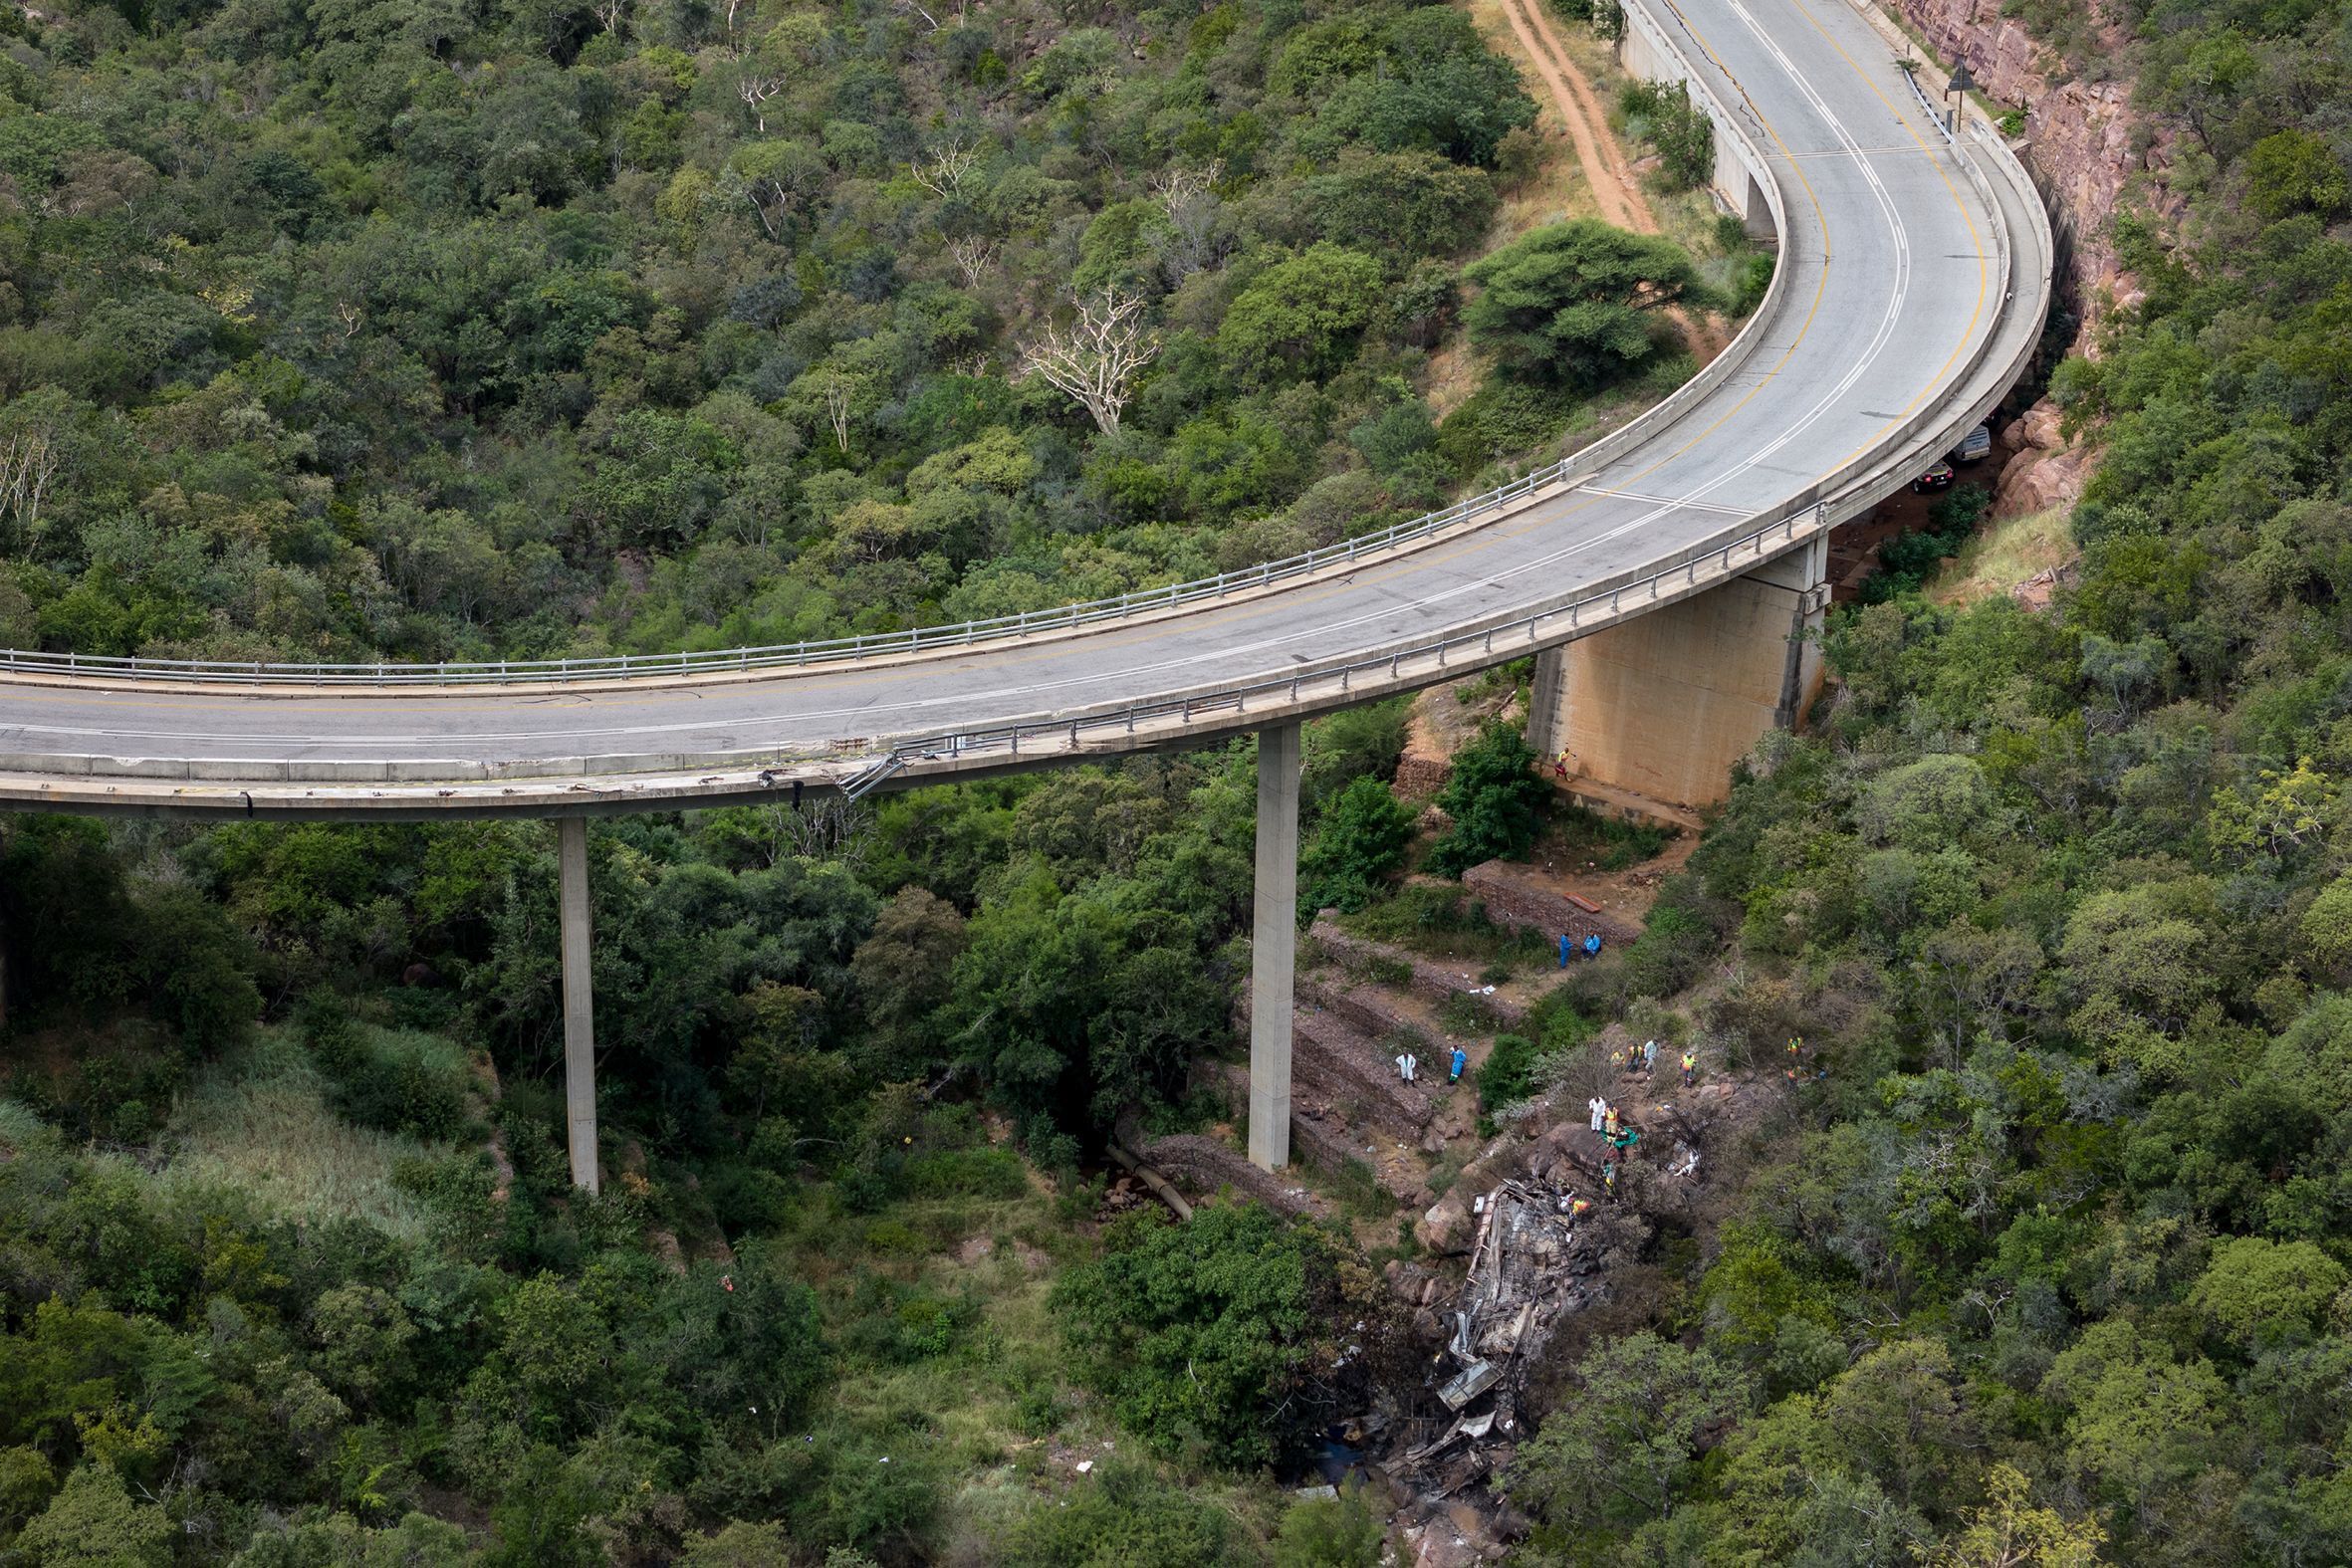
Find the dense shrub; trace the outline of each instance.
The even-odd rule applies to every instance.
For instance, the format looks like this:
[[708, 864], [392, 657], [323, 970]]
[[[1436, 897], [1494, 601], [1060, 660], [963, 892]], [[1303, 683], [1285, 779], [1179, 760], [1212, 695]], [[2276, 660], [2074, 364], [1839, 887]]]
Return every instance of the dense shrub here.
[[1707, 293], [1689, 256], [1670, 239], [1630, 234], [1592, 219], [1578, 219], [1537, 229], [1472, 264], [1464, 274], [1482, 290], [1463, 312], [1473, 339], [1489, 350], [1502, 368], [1523, 379], [1578, 387], [1602, 386], [1639, 368], [1658, 349], [1659, 313], [1683, 301], [1707, 304]]
[[1299, 905], [1302, 919], [1325, 907], [1350, 912], [1360, 910], [1403, 863], [1414, 832], [1416, 813], [1397, 799], [1388, 785], [1377, 778], [1362, 778], [1343, 791], [1325, 812], [1315, 837], [1301, 857]]
[[1012, 1568], [1191, 1568], [1206, 1563], [1249, 1563], [1258, 1556], [1227, 1514], [1211, 1502], [1159, 1480], [1149, 1470], [1128, 1462], [1112, 1462], [1078, 1483], [1069, 1497], [1035, 1505], [1012, 1525], [1000, 1543], [997, 1560]]
[[1429, 859], [1430, 868], [1452, 876], [1489, 859], [1517, 857], [1533, 843], [1543, 824], [1542, 812], [1553, 791], [1532, 772], [1536, 760], [1519, 728], [1492, 722], [1455, 754], [1437, 803], [1452, 819], [1452, 825], [1433, 847]]
[[1191, 1223], [1176, 1227], [1151, 1216], [1121, 1220], [1106, 1234], [1103, 1258], [1064, 1273], [1053, 1292], [1070, 1349], [1128, 1427], [1160, 1451], [1248, 1468], [1271, 1463], [1292, 1454], [1317, 1424], [1342, 1350], [1337, 1261], [1329, 1242], [1310, 1227], [1287, 1223], [1262, 1207], [1215, 1204], [1197, 1210]]
[[1659, 83], [1629, 78], [1619, 92], [1629, 134], [1649, 141], [1659, 150], [1659, 181], [1667, 190], [1684, 190], [1703, 185], [1713, 177], [1715, 163], [1712, 121], [1682, 82]]

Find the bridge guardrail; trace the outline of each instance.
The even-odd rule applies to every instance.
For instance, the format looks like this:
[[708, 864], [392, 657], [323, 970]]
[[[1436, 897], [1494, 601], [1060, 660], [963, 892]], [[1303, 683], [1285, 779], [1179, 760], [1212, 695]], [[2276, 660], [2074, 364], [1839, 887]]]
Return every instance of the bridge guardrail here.
[[[1227, 711], [1244, 715], [1251, 700], [1275, 694], [1292, 703], [1333, 683], [1346, 696], [1359, 676], [1385, 674], [1398, 685], [1408, 666], [1445, 663], [1452, 652], [1477, 647], [1482, 658], [1494, 652], [1498, 639], [1541, 646], [1545, 629], [1575, 631], [1587, 617], [1614, 620], [1628, 594], [1646, 604], [1700, 590], [1703, 565], [1708, 586], [1747, 570], [1873, 503], [1912, 465], [1917, 435], [1931, 435], [1926, 451], [1945, 451], [1976, 425], [2030, 363], [2038, 342], [2038, 333], [2022, 338], [1991, 380], [1995, 393], [1958, 406], [1935, 425], [1913, 420], [1910, 431], [1891, 437], [1844, 474], [1811, 487], [1786, 504], [1739, 523], [1644, 574], [1638, 570], [1524, 615], [1371, 657], [1301, 670], [1289, 677], [1107, 712], [1025, 721], [982, 731], [940, 735], [894, 745], [888, 753], [904, 770], [922, 763], [989, 756], [995, 750], [1018, 756], [1023, 740], [1062, 739], [1074, 752], [1086, 734], [1108, 728], [1134, 733], [1140, 724], [1163, 724], [1172, 716], [1182, 725]], [[1987, 205], [1995, 235], [2002, 306], [2012, 303], [2015, 250], [2001, 203], [1969, 148], [1948, 137], [1956, 159]], [[1973, 137], [2029, 212], [2042, 215], [2042, 256], [2049, 256], [2046, 215], [2038, 193], [2004, 142], [1972, 118]], [[2048, 266], [2026, 281], [2034, 291], [2032, 318], [2038, 322], [2046, 312], [2052, 281]], [[1985, 366], [1999, 335], [1988, 334], [1959, 375], [1963, 387]]]

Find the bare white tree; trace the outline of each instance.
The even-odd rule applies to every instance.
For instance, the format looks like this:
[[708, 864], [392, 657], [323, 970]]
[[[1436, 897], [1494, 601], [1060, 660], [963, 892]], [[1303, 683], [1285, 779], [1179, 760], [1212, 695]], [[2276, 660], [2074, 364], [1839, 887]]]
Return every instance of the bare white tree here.
[[1041, 335], [1023, 348], [1021, 374], [1037, 374], [1083, 405], [1103, 433], [1115, 432], [1137, 375], [1160, 350], [1160, 336], [1144, 323], [1142, 298], [1107, 286], [1098, 297], [1077, 302], [1077, 316], [1065, 329], [1048, 321]]
[[974, 235], [960, 238], [951, 243], [949, 251], [969, 289], [976, 289], [980, 281], [994, 266], [999, 250], [997, 242], [987, 237]]
[[627, 0], [597, 0], [594, 10], [605, 31], [616, 36], [626, 14]]
[[777, 96], [786, 85], [782, 77], [765, 77], [753, 72], [747, 72], [738, 80], [738, 97], [754, 112], [759, 131], [765, 133], [765, 103]]
[[0, 505], [24, 530], [31, 531], [38, 523], [41, 509], [63, 458], [49, 429], [29, 428], [13, 432], [0, 439]]
[[1212, 188], [1222, 172], [1222, 160], [1214, 160], [1194, 169], [1175, 164], [1152, 177], [1149, 185], [1160, 198], [1166, 227], [1154, 238], [1154, 246], [1170, 288], [1178, 286], [1188, 277], [1219, 261], [1228, 241], [1221, 231], [1222, 204]]
[[917, 0], [898, 0], [894, 8], [902, 12], [908, 12], [920, 16], [924, 23], [926, 32], [934, 33], [940, 30], [941, 25], [935, 16]]
[[979, 156], [978, 148], [957, 140], [932, 149], [927, 158], [910, 164], [910, 171], [917, 182], [943, 199], [958, 194], [963, 182], [977, 163]]
[[1163, 206], [1171, 210], [1186, 201], [1208, 192], [1222, 174], [1222, 159], [1217, 159], [1197, 168], [1173, 164], [1149, 177], [1148, 185], [1161, 199]]
[[854, 384], [849, 376], [837, 370], [825, 372], [821, 388], [828, 422], [835, 436], [838, 449], [846, 453], [848, 444], [847, 439], [851, 418]]

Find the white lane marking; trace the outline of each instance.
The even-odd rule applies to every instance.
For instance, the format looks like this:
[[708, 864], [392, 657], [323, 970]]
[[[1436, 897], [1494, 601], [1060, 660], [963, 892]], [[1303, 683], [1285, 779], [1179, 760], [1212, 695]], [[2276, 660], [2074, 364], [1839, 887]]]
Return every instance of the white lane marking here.
[[1589, 485], [1573, 487], [1580, 493], [1635, 502], [1655, 506], [1682, 507], [1690, 510], [1712, 512], [1734, 517], [1744, 517], [1750, 515], [1745, 509], [1718, 503], [1698, 502], [1685, 498], [1659, 496], [1627, 489], [1612, 488]]
[[1928, 149], [1915, 145], [1887, 145], [1864, 148], [1836, 148], [1801, 152], [1778, 151], [1766, 155], [1773, 161], [1785, 161], [1839, 159], [1889, 155], [1929, 156]]

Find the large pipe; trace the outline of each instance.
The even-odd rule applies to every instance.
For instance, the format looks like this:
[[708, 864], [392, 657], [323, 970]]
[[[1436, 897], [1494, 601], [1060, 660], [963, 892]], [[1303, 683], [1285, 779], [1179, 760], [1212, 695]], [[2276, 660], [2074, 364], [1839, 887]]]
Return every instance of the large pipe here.
[[1105, 1143], [1107, 1151], [1115, 1161], [1134, 1175], [1167, 1205], [1179, 1221], [1188, 1222], [1192, 1217], [1191, 1206], [1160, 1173], [1144, 1163], [1113, 1137]]
[[569, 1148], [574, 1185], [592, 1195], [599, 1191], [593, 1043], [590, 951], [591, 927], [588, 877], [587, 822], [581, 815], [558, 818], [562, 970]]
[[1289, 1163], [1294, 966], [1296, 938], [1300, 726], [1294, 722], [1263, 729], [1259, 736], [1259, 778], [1253, 943], [1252, 1034], [1248, 1155], [1252, 1162], [1270, 1171]]

